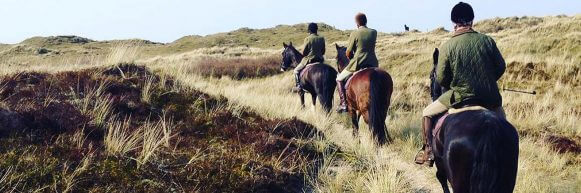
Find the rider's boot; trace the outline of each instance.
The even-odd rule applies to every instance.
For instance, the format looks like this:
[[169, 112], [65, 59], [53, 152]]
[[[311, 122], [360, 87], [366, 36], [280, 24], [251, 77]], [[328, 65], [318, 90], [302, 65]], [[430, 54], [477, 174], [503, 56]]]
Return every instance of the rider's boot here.
[[346, 92], [345, 88], [344, 81], [337, 81], [338, 88], [340, 100], [340, 102], [339, 106], [337, 110], [338, 113], [342, 113], [347, 112], [346, 96]]
[[432, 150], [432, 141], [431, 132], [433, 128], [433, 123], [430, 117], [424, 117], [422, 127], [423, 125], [423, 136], [424, 144], [422, 148], [417, 154], [415, 158], [415, 163], [419, 164], [423, 164], [432, 167], [434, 163], [434, 156]]
[[297, 93], [303, 90], [302, 89], [302, 88], [300, 84], [300, 78], [299, 73], [295, 73], [294, 75], [295, 81], [295, 86], [292, 90], [292, 92]]

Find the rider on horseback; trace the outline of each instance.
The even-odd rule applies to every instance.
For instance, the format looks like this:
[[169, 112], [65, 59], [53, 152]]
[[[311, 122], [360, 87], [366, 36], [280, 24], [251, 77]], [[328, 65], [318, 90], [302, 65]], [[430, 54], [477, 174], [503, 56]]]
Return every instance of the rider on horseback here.
[[460, 2], [452, 8], [451, 19], [455, 24], [453, 37], [442, 45], [440, 50], [440, 58], [437, 63], [436, 70], [436, 80], [443, 87], [449, 89], [436, 100], [423, 110], [423, 134], [424, 144], [422, 150], [416, 155], [415, 162], [420, 165], [425, 163], [431, 167], [434, 162], [434, 156], [432, 152], [432, 128], [433, 122], [432, 118], [436, 117], [451, 108], [458, 108], [471, 105], [476, 105], [481, 106], [498, 113], [498, 115], [504, 117], [504, 112], [502, 108], [502, 99], [498, 88], [497, 81], [504, 73], [506, 64], [494, 40], [490, 37], [476, 32], [472, 29], [474, 14], [472, 7], [466, 3]]
[[346, 90], [345, 85], [347, 81], [353, 73], [359, 70], [370, 67], [378, 67], [378, 61], [375, 52], [375, 48], [377, 36], [377, 31], [366, 26], [367, 22], [366, 14], [358, 13], [355, 17], [355, 21], [357, 25], [358, 29], [351, 33], [346, 52], [347, 57], [351, 60], [347, 67], [338, 75], [336, 80], [339, 86], [340, 105], [337, 112], [342, 113], [347, 111], [346, 96]]
[[318, 28], [317, 23], [310, 23], [308, 26], [308, 31], [310, 35], [306, 37], [304, 41], [303, 58], [294, 70], [294, 74], [297, 87], [293, 88], [293, 92], [298, 92], [303, 89], [300, 84], [300, 74], [303, 69], [309, 64], [319, 62], [324, 63], [325, 45], [325, 41], [324, 37], [317, 34]]

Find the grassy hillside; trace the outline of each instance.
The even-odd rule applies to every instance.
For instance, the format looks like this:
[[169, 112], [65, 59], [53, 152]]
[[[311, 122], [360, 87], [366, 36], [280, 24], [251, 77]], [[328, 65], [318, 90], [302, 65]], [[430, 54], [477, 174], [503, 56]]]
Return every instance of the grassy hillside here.
[[[61, 63], [65, 62], [82, 64], [87, 62], [87, 60], [102, 60], [113, 49], [120, 46], [139, 46], [141, 57], [146, 57], [179, 53], [191, 51], [201, 48], [220, 47], [242, 47], [265, 48], [275, 49], [281, 47], [283, 42], [292, 42], [297, 46], [301, 46], [307, 33], [307, 24], [298, 24], [296, 25], [280, 25], [272, 28], [262, 29], [256, 29], [242, 28], [234, 31], [204, 36], [193, 35], [184, 37], [167, 44], [163, 44], [140, 39], [126, 40], [96, 41], [82, 37], [74, 36], [65, 36], [35, 37], [27, 39], [20, 43], [11, 45], [0, 45], [0, 59], [9, 61], [16, 65], [44, 64]], [[348, 38], [349, 33], [344, 31], [338, 30], [333, 27], [326, 24], [319, 24], [319, 32], [326, 37], [328, 42], [334, 42]], [[66, 57], [67, 61], [63, 61]]]
[[[0, 58], [5, 56], [0, 74], [11, 74], [22, 70], [54, 73], [132, 61], [145, 65], [157, 72], [182, 83], [184, 88], [199, 90], [216, 98], [225, 97], [231, 103], [255, 113], [268, 120], [291, 120], [297, 118], [314, 126], [323, 133], [324, 138], [305, 139], [303, 143], [311, 143], [321, 155], [320, 167], [314, 175], [306, 175], [304, 181], [316, 192], [441, 192], [440, 186], [435, 179], [435, 169], [416, 166], [412, 160], [420, 145], [420, 115], [422, 110], [430, 101], [429, 94], [428, 74], [432, 67], [432, 51], [452, 35], [441, 28], [425, 33], [414, 32], [391, 34], [383, 34], [378, 38], [377, 51], [381, 67], [389, 72], [394, 80], [395, 88], [387, 122], [389, 133], [395, 140], [387, 147], [376, 148], [370, 140], [369, 134], [363, 124], [361, 139], [351, 137], [350, 123], [345, 116], [333, 114], [328, 117], [319, 112], [300, 108], [298, 96], [290, 92], [293, 82], [291, 73], [275, 73], [276, 59], [280, 54], [282, 42], [291, 40], [299, 48], [305, 35], [305, 24], [258, 30], [245, 29], [201, 37], [197, 36], [186, 37], [166, 45], [124, 42], [92, 42], [81, 44], [54, 45], [48, 49], [77, 50], [89, 46], [101, 47], [87, 54], [96, 57], [90, 59], [77, 51], [70, 51], [71, 55], [49, 57], [30, 53], [19, 55], [8, 52], [0, 46]], [[538, 94], [534, 96], [503, 91], [504, 106], [509, 120], [518, 130], [520, 137], [519, 173], [515, 192], [578, 192], [581, 188], [581, 101], [581, 71], [581, 15], [576, 16], [495, 18], [476, 23], [476, 30], [494, 37], [507, 63], [507, 71], [499, 82], [502, 87], [523, 90], [535, 90]], [[327, 37], [328, 51], [326, 56], [330, 65], [334, 65], [333, 58], [336, 53], [332, 43], [345, 44], [349, 33], [322, 26], [322, 34]], [[37, 40], [16, 45], [8, 45], [9, 50], [19, 46], [48, 46]], [[68, 172], [57, 161], [51, 172]], [[296, 164], [303, 170], [289, 170], [294, 172], [309, 171], [309, 165]], [[136, 179], [145, 179], [138, 174], [148, 170], [138, 170]], [[230, 162], [232, 167], [240, 167], [239, 162]], [[255, 66], [256, 72], [243, 66]], [[61, 61], [74, 61], [75, 66]]]
[[[242, 28], [234, 31], [205, 36], [187, 36], [177, 40], [168, 45], [169, 48], [176, 51], [186, 51], [195, 48], [219, 47], [244, 46], [264, 48], [278, 48], [282, 46], [282, 42], [292, 42], [296, 45], [301, 45], [307, 33], [307, 24], [299, 24], [295, 25], [280, 25], [272, 28], [262, 29], [258, 29]], [[328, 42], [332, 42], [344, 39], [350, 35], [346, 32], [335, 29], [335, 28], [326, 24], [319, 24], [319, 33], [326, 37]]]
[[[209, 49], [168, 57], [157, 58], [153, 61], [144, 61], [178, 77], [193, 87], [215, 95], [224, 96], [236, 102], [250, 107], [265, 116], [280, 118], [298, 117], [321, 128], [328, 138], [328, 143], [338, 145], [345, 153], [338, 155], [327, 155], [326, 170], [313, 180], [317, 191], [324, 192], [396, 192], [423, 191], [440, 192], [432, 169], [416, 166], [412, 163], [413, 157], [420, 145], [420, 125], [419, 121], [421, 110], [429, 103], [428, 74], [432, 67], [431, 56], [434, 49], [450, 38], [450, 33], [439, 29], [425, 33], [385, 34], [379, 38], [377, 49], [381, 67], [387, 70], [394, 78], [395, 88], [388, 124], [390, 134], [395, 138], [394, 144], [376, 150], [364, 136], [362, 145], [350, 136], [348, 120], [341, 116], [326, 117], [318, 113], [305, 112], [300, 108], [298, 97], [289, 91], [293, 84], [291, 73], [265, 78], [236, 81], [225, 78], [217, 79], [200, 77], [189, 70], [200, 63], [196, 59]], [[476, 23], [476, 29], [492, 36], [496, 41], [507, 62], [507, 72], [499, 82], [502, 87], [523, 90], [536, 90], [539, 94], [533, 96], [508, 92], [502, 92], [509, 121], [517, 127], [521, 137], [520, 164], [516, 192], [577, 192], [581, 183], [581, 177], [578, 173], [581, 169], [581, 95], [574, 91], [580, 90], [581, 40], [581, 16], [565, 17], [539, 17], [499, 18]], [[241, 53], [240, 57], [262, 57], [248, 50]], [[330, 49], [330, 57], [335, 54], [334, 49]], [[208, 56], [220, 58], [220, 55], [209, 54]], [[272, 50], [272, 54], [278, 54], [278, 50]], [[230, 58], [234, 57], [226, 54], [222, 57]]]

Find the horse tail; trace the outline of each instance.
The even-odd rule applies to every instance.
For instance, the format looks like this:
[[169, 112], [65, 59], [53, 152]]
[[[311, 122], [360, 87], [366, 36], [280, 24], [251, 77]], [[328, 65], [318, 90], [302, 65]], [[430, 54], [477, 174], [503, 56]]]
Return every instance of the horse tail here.
[[389, 105], [389, 99], [390, 91], [385, 87], [388, 87], [390, 77], [386, 80], [383, 74], [374, 69], [370, 74], [369, 91], [370, 89], [368, 114], [369, 118], [369, 127], [377, 141], [381, 145], [386, 144], [388, 135], [385, 126], [385, 121], [387, 114], [387, 109]]
[[492, 192], [501, 193], [512, 193], [515, 185], [518, 163], [518, 135], [515, 128], [503, 118], [497, 118], [493, 120], [488, 116], [489, 120], [484, 120], [483, 132], [480, 140], [476, 147], [474, 158], [473, 166], [470, 178], [470, 192], [475, 193], [488, 193]]
[[333, 103], [334, 92], [337, 84], [335, 78], [336, 80], [337, 73], [334, 68], [329, 67], [325, 67], [325, 70], [321, 73], [320, 82], [315, 88], [317, 89], [316, 91], [320, 102], [324, 110], [328, 113], [331, 111]]

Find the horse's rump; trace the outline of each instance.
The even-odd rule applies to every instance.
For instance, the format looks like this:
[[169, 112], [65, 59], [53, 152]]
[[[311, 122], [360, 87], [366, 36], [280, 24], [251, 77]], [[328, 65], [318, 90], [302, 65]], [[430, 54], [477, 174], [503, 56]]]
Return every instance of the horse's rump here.
[[301, 75], [301, 83], [306, 91], [317, 96], [321, 104], [326, 111], [331, 111], [334, 92], [336, 85], [336, 81], [335, 81], [337, 74], [336, 70], [330, 66], [323, 63], [314, 63], [306, 66]]
[[390, 104], [390, 100], [393, 89], [393, 83], [389, 74], [383, 70], [376, 68], [367, 68], [354, 74], [350, 80], [350, 84], [346, 87], [349, 112], [354, 113], [359, 112], [367, 123], [372, 131], [373, 136], [375, 136], [379, 144], [384, 144], [387, 140], [388, 135], [385, 126], [385, 120], [387, 116], [387, 111]]
[[450, 172], [448, 175], [455, 190], [459, 187], [470, 192], [497, 192], [502, 193], [507, 192], [511, 192], [514, 188], [517, 170], [518, 154], [518, 135], [515, 128], [503, 118], [488, 110], [472, 110], [449, 115], [444, 122], [441, 130], [434, 140], [434, 153], [438, 159], [444, 162], [443, 166], [448, 168], [437, 168]]

